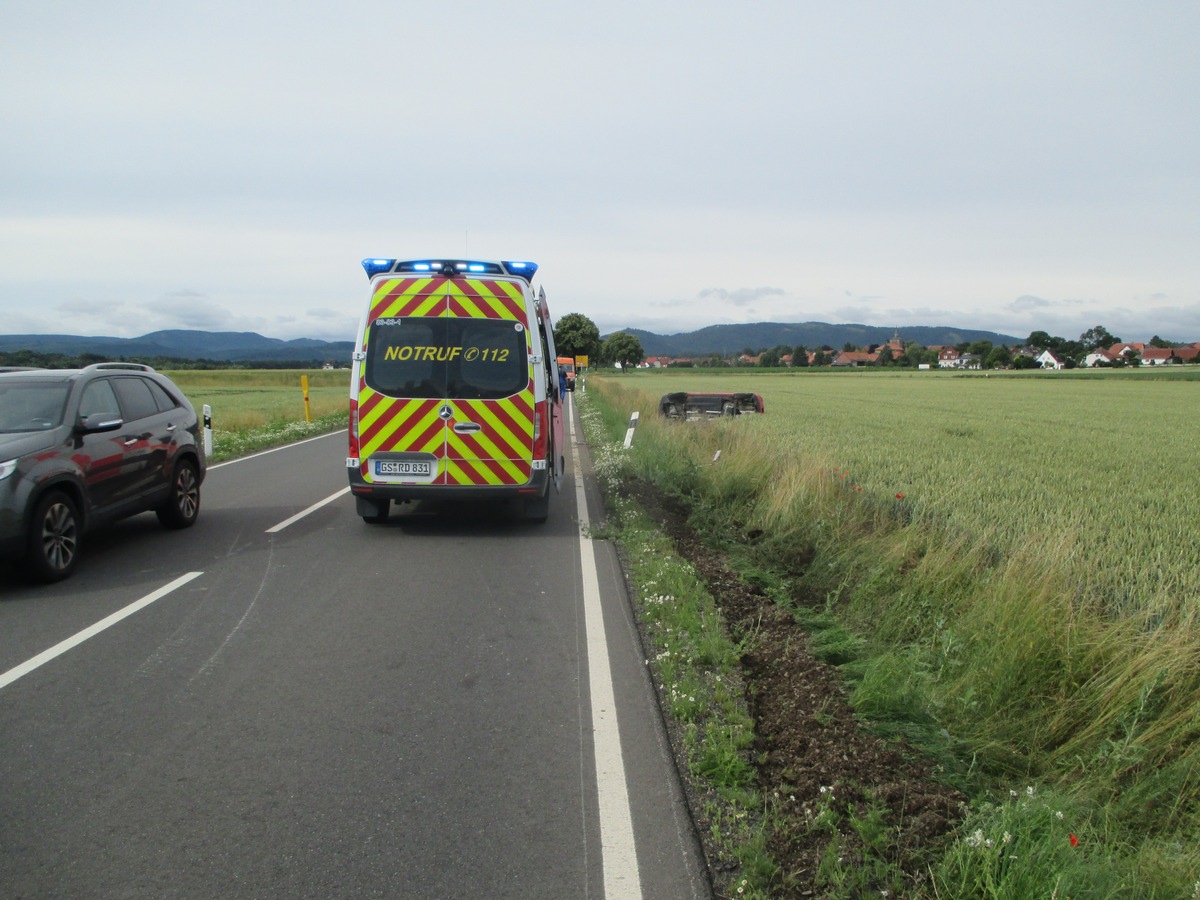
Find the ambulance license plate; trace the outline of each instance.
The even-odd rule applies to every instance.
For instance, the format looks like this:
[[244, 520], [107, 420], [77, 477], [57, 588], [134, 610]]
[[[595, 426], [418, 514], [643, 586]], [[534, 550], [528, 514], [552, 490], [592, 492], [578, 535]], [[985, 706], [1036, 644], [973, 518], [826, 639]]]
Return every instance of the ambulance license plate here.
[[382, 477], [395, 476], [429, 477], [432, 473], [432, 460], [374, 460], [374, 475]]

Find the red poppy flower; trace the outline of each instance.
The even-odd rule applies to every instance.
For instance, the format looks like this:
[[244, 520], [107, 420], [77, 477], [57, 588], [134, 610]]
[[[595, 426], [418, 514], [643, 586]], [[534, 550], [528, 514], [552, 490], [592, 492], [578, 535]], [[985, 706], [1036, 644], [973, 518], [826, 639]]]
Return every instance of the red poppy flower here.
[[1070, 845], [1073, 847], [1077, 847], [1080, 842], [1077, 836], [1071, 833], [1069, 836]]

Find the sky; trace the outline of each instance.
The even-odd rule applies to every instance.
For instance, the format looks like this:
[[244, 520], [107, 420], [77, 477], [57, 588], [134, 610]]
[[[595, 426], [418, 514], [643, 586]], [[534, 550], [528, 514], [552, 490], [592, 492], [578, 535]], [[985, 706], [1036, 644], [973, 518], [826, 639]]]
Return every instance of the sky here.
[[1200, 341], [1200, 5], [1193, 0], [944, 2], [599, 0], [595, 3], [378, 0], [169, 3], [78, 0], [0, 0], [0, 332], [134, 336], [165, 328], [258, 332], [274, 338], [353, 339], [369, 285], [359, 262], [368, 256], [535, 260], [553, 317], [582, 312], [606, 334], [625, 327], [677, 334], [716, 324], [769, 321], [954, 326], [1025, 336], [1036, 330], [1072, 339], [1097, 324], [1126, 340]]

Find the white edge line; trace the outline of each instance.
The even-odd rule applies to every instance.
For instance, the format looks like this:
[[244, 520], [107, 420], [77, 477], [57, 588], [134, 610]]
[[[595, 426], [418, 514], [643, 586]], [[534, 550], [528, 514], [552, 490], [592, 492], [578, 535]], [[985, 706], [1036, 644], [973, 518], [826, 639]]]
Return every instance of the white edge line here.
[[277, 524], [266, 530], [266, 533], [276, 533], [280, 531], [340, 497], [350, 492], [350, 487], [348, 486], [330, 496], [315, 503], [306, 509]]
[[604, 624], [594, 546], [589, 534], [590, 523], [578, 450], [574, 437], [574, 421], [571, 419], [572, 455], [580, 531], [579, 538], [595, 766], [596, 773], [604, 892], [605, 898], [642, 898], [642, 893], [626, 776], [622, 753], [610, 658]]
[[338, 430], [325, 433], [301, 440], [292, 442], [244, 456], [211, 465], [206, 467], [207, 471], [212, 471], [233, 464], [246, 461], [269, 454], [332, 436], [348, 432], [347, 427]]
[[1, 689], [127, 617], [156, 601], [203, 574], [203, 572], [189, 572], [166, 585], [121, 609], [23, 663], [0, 675], [0, 689]]

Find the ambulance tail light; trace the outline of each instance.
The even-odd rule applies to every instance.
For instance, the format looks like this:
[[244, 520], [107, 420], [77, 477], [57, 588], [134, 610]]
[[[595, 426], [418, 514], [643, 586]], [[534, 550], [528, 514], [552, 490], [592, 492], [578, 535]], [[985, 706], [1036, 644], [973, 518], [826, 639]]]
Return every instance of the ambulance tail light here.
[[357, 398], [351, 398], [350, 402], [348, 430], [349, 449], [349, 458], [355, 460], [355, 466], [360, 456], [359, 431], [359, 408]]
[[546, 437], [549, 432], [548, 405], [545, 401], [535, 403], [535, 414], [533, 420], [533, 460], [545, 459], [548, 453]]

